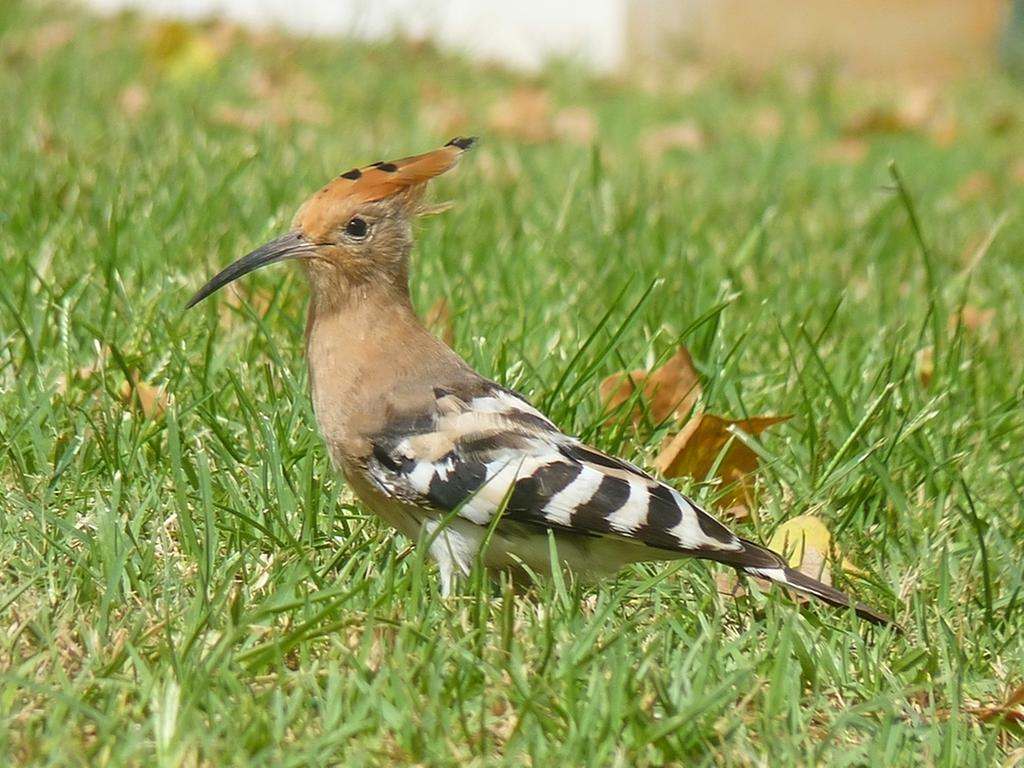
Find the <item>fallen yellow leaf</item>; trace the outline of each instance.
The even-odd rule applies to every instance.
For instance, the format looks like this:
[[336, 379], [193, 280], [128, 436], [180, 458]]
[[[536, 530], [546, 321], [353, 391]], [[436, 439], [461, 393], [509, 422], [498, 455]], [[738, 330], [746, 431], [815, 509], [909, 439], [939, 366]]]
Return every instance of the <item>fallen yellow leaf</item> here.
[[786, 557], [791, 567], [806, 575], [819, 580], [828, 585], [832, 584], [831, 571], [828, 561], [831, 545], [831, 533], [819, 518], [811, 515], [800, 515], [786, 521], [778, 527], [769, 543], [768, 547]]
[[149, 47], [150, 53], [154, 61], [171, 79], [183, 81], [194, 80], [212, 71], [218, 64], [225, 51], [223, 46], [215, 45], [213, 38], [206, 34], [199, 28], [178, 21], [165, 21], [155, 25]]
[[[819, 580], [828, 585], [832, 584], [831, 564], [833, 555], [830, 531], [821, 519], [812, 515], [800, 515], [786, 521], [777, 528], [769, 544], [769, 548], [784, 555], [791, 567], [806, 575]], [[845, 557], [841, 562], [842, 571], [860, 575], [864, 572]]]

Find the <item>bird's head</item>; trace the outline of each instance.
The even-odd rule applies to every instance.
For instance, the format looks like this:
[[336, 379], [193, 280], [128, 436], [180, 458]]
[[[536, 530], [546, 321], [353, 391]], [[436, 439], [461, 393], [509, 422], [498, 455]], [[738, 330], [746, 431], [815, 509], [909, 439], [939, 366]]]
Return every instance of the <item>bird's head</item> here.
[[477, 139], [458, 137], [432, 152], [388, 162], [379, 162], [342, 173], [307, 200], [296, 213], [290, 231], [258, 248], [227, 267], [207, 282], [190, 300], [188, 307], [193, 306], [225, 285], [263, 266], [289, 259], [302, 260], [315, 293], [327, 294], [372, 281], [389, 282], [404, 288], [407, 281], [407, 262], [412, 243], [411, 222], [416, 215], [435, 210], [422, 204], [424, 188], [428, 181], [452, 168]]

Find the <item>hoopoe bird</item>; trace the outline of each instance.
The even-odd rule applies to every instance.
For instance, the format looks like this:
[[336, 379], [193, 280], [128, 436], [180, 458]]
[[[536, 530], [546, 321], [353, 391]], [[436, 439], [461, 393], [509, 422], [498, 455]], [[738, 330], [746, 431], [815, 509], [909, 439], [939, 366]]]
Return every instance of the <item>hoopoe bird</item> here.
[[278, 261], [297, 260], [304, 268], [311, 292], [305, 336], [311, 395], [318, 425], [334, 463], [364, 505], [412, 541], [426, 540], [439, 567], [442, 594], [448, 596], [457, 575], [468, 573], [477, 557], [488, 570], [510, 570], [514, 576], [551, 572], [550, 536], [554, 537], [559, 566], [588, 579], [611, 575], [630, 563], [691, 557], [715, 561], [803, 592], [834, 606], [851, 608], [868, 621], [887, 625], [891, 620], [840, 591], [789, 567], [781, 555], [733, 533], [695, 502], [629, 462], [589, 447], [560, 429], [519, 394], [478, 374], [453, 350], [427, 330], [414, 311], [408, 288], [413, 219], [431, 208], [423, 202], [426, 183], [454, 167], [476, 139], [458, 137], [432, 152], [349, 170], [328, 183], [298, 209], [289, 232], [260, 247], [221, 271], [192, 297], [189, 307], [249, 272]]

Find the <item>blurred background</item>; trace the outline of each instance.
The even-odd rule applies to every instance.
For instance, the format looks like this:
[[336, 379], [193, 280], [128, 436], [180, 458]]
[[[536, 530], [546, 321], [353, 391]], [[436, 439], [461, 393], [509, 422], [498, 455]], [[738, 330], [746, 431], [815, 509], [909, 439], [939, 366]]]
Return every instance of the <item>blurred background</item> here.
[[[1001, 36], [1018, 33], [1024, 4], [1016, 2], [1011, 16], [1009, 0], [792, 0], [593, 0], [587, 3], [526, 0], [510, 3], [493, 0], [381, 0], [369, 3], [352, 0], [84, 0], [102, 12], [133, 8], [156, 14], [197, 20], [217, 16], [252, 25], [271, 25], [306, 34], [381, 39], [396, 35], [431, 41], [479, 59], [535, 71], [552, 58], [569, 58], [602, 73], [640, 71], [648, 67], [669, 67], [694, 58], [734, 66], [748, 72], [761, 72], [795, 59], [831, 64], [850, 74], [874, 77], [919, 77], [933, 80], [960, 76], [992, 65]], [[1004, 55], [1008, 61], [1018, 55], [1008, 39]], [[1006, 26], [1013, 19], [1019, 28]]]

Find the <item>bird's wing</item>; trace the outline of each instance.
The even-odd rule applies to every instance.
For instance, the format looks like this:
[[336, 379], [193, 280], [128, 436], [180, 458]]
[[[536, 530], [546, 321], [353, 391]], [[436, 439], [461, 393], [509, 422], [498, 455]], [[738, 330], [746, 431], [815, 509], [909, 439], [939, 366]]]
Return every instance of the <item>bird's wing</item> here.
[[373, 448], [365, 470], [382, 493], [410, 504], [452, 514], [481, 526], [489, 526], [499, 514], [503, 520], [579, 534], [608, 537], [669, 552], [674, 556], [687, 555], [718, 561], [806, 593], [835, 606], [852, 606], [860, 616], [878, 624], [889, 624], [892, 620], [836, 589], [789, 567], [782, 555], [733, 534], [695, 502], [631, 464], [594, 449], [565, 434], [518, 394], [482, 379], [468, 389], [434, 389], [431, 408], [393, 417], [382, 431], [369, 437]]
[[382, 492], [413, 504], [455, 514], [484, 527], [498, 514], [509, 520], [579, 533], [613, 536], [680, 554], [690, 553], [707, 557], [744, 550], [743, 542], [696, 504], [628, 462], [608, 456], [560, 432], [547, 418], [514, 392], [488, 382], [468, 396], [441, 389], [435, 390], [434, 412], [396, 418], [370, 440], [374, 448], [366, 470]]

